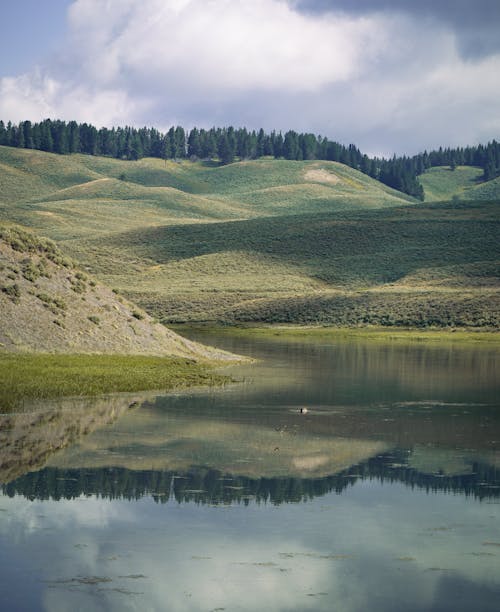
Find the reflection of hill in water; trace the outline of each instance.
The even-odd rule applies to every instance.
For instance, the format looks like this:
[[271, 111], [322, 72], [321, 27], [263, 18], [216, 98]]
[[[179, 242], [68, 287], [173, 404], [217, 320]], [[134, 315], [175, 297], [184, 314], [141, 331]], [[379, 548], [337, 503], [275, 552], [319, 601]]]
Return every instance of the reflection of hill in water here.
[[194, 468], [184, 473], [169, 471], [146, 470], [134, 471], [123, 468], [68, 469], [46, 468], [41, 471], [27, 474], [2, 487], [3, 493], [9, 496], [22, 495], [32, 500], [67, 499], [95, 495], [107, 499], [120, 499], [135, 500], [149, 495], [160, 504], [175, 500], [179, 503], [216, 504], [263, 502], [277, 503], [305, 501], [332, 492], [340, 494], [359, 480], [374, 479], [380, 482], [400, 482], [412, 488], [424, 489], [428, 492], [444, 492], [472, 496], [480, 500], [500, 497], [500, 469], [480, 462], [471, 462], [469, 473], [450, 475], [439, 473], [431, 474], [420, 472], [411, 466], [411, 451], [399, 449], [389, 453], [381, 454], [333, 475], [319, 478], [251, 478], [226, 474], [214, 469]]
[[[255, 402], [268, 397], [270, 391], [275, 393], [278, 385], [282, 402], [321, 404], [363, 403], [384, 400], [388, 395], [392, 401], [439, 397], [448, 402], [496, 403], [498, 395], [498, 347], [446, 342], [421, 342], [417, 340], [368, 340], [361, 338], [323, 337], [319, 335], [287, 337], [284, 330], [283, 335], [264, 339], [242, 338], [200, 332], [191, 334], [196, 340], [217, 345], [227, 350], [249, 355], [263, 361], [247, 368], [248, 377], [257, 381], [250, 391]], [[266, 367], [270, 364], [278, 364], [278, 368], [267, 374]], [[279, 367], [285, 361], [287, 368]], [[278, 371], [279, 379], [274, 376]]]
[[[41, 468], [53, 454], [74, 443], [82, 437], [99, 428], [114, 422], [131, 406], [131, 396], [124, 394], [98, 398], [68, 398], [45, 403], [45, 409], [17, 414], [0, 414], [0, 482], [5, 483], [29, 471]], [[142, 393], [140, 397], [145, 398], [149, 395]]]
[[[370, 465], [371, 458], [383, 456], [392, 448], [412, 448], [404, 463], [413, 473], [440, 474], [439, 478], [466, 477], [475, 471], [474, 463], [500, 467], [500, 458], [495, 441], [500, 437], [499, 421], [493, 406], [438, 405], [434, 402], [350, 407], [318, 407], [305, 416], [286, 406], [268, 410], [251, 409], [211, 410], [204, 395], [180, 395], [163, 407], [161, 399], [143, 403], [138, 409], [128, 410], [131, 397], [116, 396], [94, 400], [69, 400], [57, 403], [41, 412], [1, 416], [0, 427], [0, 482], [7, 482], [46, 465], [57, 470], [84, 473], [121, 469], [127, 474], [191, 474], [194, 465], [203, 470], [245, 479], [250, 482], [271, 480], [301, 482], [316, 482], [340, 473], [344, 479], [351, 466]], [[192, 485], [191, 489], [206, 489]]]
[[20, 414], [0, 414], [0, 482], [7, 482], [30, 470], [38, 469], [43, 466], [49, 457], [59, 450], [67, 446], [84, 435], [115, 420], [129, 407], [130, 399], [116, 397], [98, 400], [94, 398], [88, 399], [61, 400], [45, 410]]

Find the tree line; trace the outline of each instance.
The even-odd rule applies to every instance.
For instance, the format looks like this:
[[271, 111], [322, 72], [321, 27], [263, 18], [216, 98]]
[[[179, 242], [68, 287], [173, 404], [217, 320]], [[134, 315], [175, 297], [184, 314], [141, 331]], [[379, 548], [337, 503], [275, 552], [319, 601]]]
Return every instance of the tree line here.
[[338, 473], [324, 477], [306, 478], [283, 477], [279, 478], [253, 478], [224, 474], [218, 470], [207, 468], [194, 468], [182, 474], [170, 471], [146, 470], [135, 471], [117, 467], [97, 468], [63, 469], [48, 467], [36, 472], [30, 472], [7, 484], [0, 485], [1, 492], [8, 496], [23, 495], [30, 499], [48, 500], [75, 499], [79, 497], [95, 495], [107, 499], [137, 500], [149, 495], [160, 504], [173, 500], [179, 503], [216, 504], [240, 503], [248, 504], [251, 499], [258, 503], [271, 503], [277, 505], [284, 503], [307, 501], [332, 492], [340, 494], [360, 480], [376, 480], [380, 482], [398, 483], [432, 492], [446, 492], [473, 497], [480, 500], [500, 498], [500, 470], [493, 465], [471, 461], [469, 473], [454, 475], [422, 473], [408, 465], [408, 449], [394, 449], [390, 452], [378, 455]]
[[129, 160], [137, 160], [147, 156], [165, 159], [217, 160], [223, 164], [229, 164], [236, 160], [258, 159], [266, 156], [291, 160], [323, 160], [339, 162], [358, 170], [395, 189], [422, 200], [425, 195], [417, 177], [430, 167], [449, 166], [453, 170], [459, 165], [482, 167], [484, 180], [490, 180], [500, 175], [500, 144], [494, 140], [486, 145], [469, 146], [464, 148], [446, 148], [411, 156], [386, 158], [369, 157], [352, 144], [346, 146], [311, 133], [300, 133], [290, 130], [285, 133], [229, 127], [204, 129], [194, 128], [189, 131], [180, 126], [172, 126], [165, 134], [154, 128], [143, 128], [123, 127], [98, 129], [91, 124], [46, 119], [40, 122], [22, 121], [18, 124], [0, 122], [0, 145], [39, 150], [61, 154], [80, 153], [112, 157]]

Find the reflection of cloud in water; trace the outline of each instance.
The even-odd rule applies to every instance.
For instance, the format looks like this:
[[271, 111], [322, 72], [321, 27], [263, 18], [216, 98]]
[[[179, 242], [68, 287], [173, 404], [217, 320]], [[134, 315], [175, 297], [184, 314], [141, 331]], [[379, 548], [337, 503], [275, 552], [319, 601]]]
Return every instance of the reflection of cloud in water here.
[[[41, 529], [48, 530], [77, 528], [94, 529], [105, 529], [118, 518], [121, 522], [134, 521], [135, 515], [130, 513], [131, 508], [125, 503], [121, 506], [91, 497], [92, 498], [82, 497], [76, 500], [45, 501], [41, 506], [39, 502], [27, 504], [22, 502], [17, 497], [7, 502], [7, 498], [0, 497], [3, 505], [7, 504], [15, 508], [15, 513], [9, 507], [8, 512], [3, 513], [1, 531], [12, 533], [22, 525], [22, 531], [19, 535], [26, 535], [30, 533], [35, 533]], [[43, 507], [43, 512], [39, 510]]]
[[[0, 506], [8, 511], [0, 531], [2, 541], [14, 538], [27, 549], [43, 549], [45, 590], [44, 597], [46, 610], [90, 609], [95, 610], [210, 610], [221, 606], [229, 610], [343, 610], [353, 612], [365, 609], [381, 611], [404, 609], [403, 602], [414, 601], [414, 610], [441, 609], [459, 587], [476, 594], [483, 583], [488, 594], [499, 591], [494, 557], [479, 554], [492, 551], [482, 543], [500, 541], [499, 526], [493, 515], [495, 508], [461, 496], [424, 494], [402, 486], [367, 482], [359, 483], [340, 496], [330, 495], [306, 504], [218, 507], [169, 504], [161, 506], [145, 499], [138, 502], [111, 502], [95, 499], [66, 502], [33, 502], [25, 511], [25, 499], [0, 497]], [[110, 578], [95, 584], [58, 583], [80, 577]], [[53, 539], [54, 527], [59, 526], [58, 539]], [[486, 609], [477, 599], [476, 610]]]

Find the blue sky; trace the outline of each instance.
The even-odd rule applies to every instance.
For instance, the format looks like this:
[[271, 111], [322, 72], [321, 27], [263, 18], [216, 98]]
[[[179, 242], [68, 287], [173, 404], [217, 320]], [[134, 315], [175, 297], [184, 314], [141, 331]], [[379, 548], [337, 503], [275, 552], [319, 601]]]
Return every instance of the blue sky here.
[[0, 39], [0, 76], [12, 76], [28, 70], [42, 58], [53, 52], [57, 52], [66, 28], [66, 10], [73, 0], [18, 0], [14, 1], [2, 0], [0, 4], [0, 11], [1, 19], [4, 25]]
[[5, 121], [36, 120], [48, 117], [91, 122], [97, 125], [152, 125], [164, 130], [173, 124], [204, 127], [227, 125], [283, 130], [312, 131], [347, 144], [353, 142], [369, 154], [411, 153], [436, 147], [474, 144], [500, 138], [500, 6], [499, 0], [244, 0], [0, 0], [0, 14], [5, 27], [0, 40], [0, 117]]

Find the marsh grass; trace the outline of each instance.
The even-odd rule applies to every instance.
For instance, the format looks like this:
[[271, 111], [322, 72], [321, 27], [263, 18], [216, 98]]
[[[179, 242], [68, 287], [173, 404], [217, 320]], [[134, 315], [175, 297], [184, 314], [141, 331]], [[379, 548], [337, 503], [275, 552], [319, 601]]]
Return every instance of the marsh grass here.
[[119, 392], [131, 392], [157, 389], [164, 391], [191, 386], [224, 384], [228, 378], [214, 372], [209, 364], [201, 364], [189, 359], [143, 356], [119, 355], [64, 355], [42, 354], [0, 354], [0, 412], [7, 412], [21, 408], [25, 402], [70, 396], [94, 396], [106, 393]]

